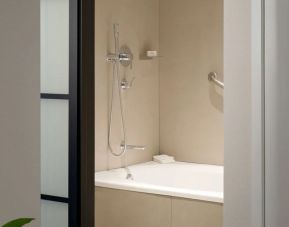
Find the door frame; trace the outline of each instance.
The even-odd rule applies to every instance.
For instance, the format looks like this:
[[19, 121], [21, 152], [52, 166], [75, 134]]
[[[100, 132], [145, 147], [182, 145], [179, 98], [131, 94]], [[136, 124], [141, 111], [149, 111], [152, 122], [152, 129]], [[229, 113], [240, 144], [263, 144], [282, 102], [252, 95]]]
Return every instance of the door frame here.
[[265, 170], [265, 102], [265, 98], [264, 43], [265, 39], [264, 32], [264, 20], [265, 16], [264, 6], [265, 0], [224, 0], [224, 71], [226, 84], [225, 95], [225, 163], [224, 224], [225, 227], [265, 227]]
[[69, 196], [70, 200], [69, 215], [69, 227], [77, 227], [81, 226], [90, 227], [94, 227], [94, 180], [95, 164], [94, 133], [95, 129], [94, 120], [95, 93], [94, 88], [94, 37], [95, 33], [94, 22], [95, 15], [94, 0], [70, 0], [70, 16], [69, 20], [70, 32], [70, 59], [69, 61], [71, 98], [70, 113], [70, 126], [74, 127], [69, 130], [70, 134], [69, 173]]
[[80, 133], [79, 137], [80, 141], [80, 179], [79, 184], [80, 202], [79, 210], [80, 218], [80, 225], [76, 226], [95, 227], [95, 222], [94, 218], [95, 214], [94, 210], [95, 206], [94, 200], [95, 194], [95, 183], [94, 179], [95, 171], [95, 47], [95, 0], [79, 0], [79, 12], [80, 14], [78, 23], [79, 27], [79, 65], [80, 63], [79, 72], [80, 76], [79, 81], [79, 98], [80, 106], [79, 104], [80, 111], [79, 115], [80, 125]]
[[70, 84], [78, 91], [74, 95], [74, 103], [72, 107], [76, 110], [74, 115], [71, 120], [74, 121], [75, 125], [78, 129], [76, 134], [70, 136], [77, 138], [73, 145], [77, 150], [70, 156], [72, 161], [70, 176], [71, 187], [70, 194], [73, 199], [69, 217], [69, 227], [77, 227], [81, 226], [90, 227], [94, 227], [94, 192], [95, 150], [94, 146], [95, 142], [95, 135], [94, 137], [95, 126], [94, 122], [95, 94], [94, 78], [95, 76], [94, 59], [95, 53], [94, 49], [95, 23], [95, 15], [94, 0], [69, 0], [74, 3], [70, 7], [71, 16], [70, 17], [70, 40], [71, 50], [74, 50], [70, 60], [70, 70], [74, 74]]

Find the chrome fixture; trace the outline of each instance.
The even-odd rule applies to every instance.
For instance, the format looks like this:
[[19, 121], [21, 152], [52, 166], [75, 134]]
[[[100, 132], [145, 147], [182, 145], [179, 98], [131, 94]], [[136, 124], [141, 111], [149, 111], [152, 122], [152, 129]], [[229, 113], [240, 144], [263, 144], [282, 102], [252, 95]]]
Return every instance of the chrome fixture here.
[[134, 178], [129, 168], [127, 167], [124, 168], [126, 172], [126, 179], [129, 180], [134, 180]]
[[130, 82], [125, 78], [122, 80], [120, 85], [123, 90], [126, 90], [132, 87], [133, 82], [135, 79], [135, 78], [134, 76]]
[[[118, 62], [123, 66], [125, 67], [132, 66], [133, 56], [133, 55], [130, 49], [126, 46], [122, 46], [119, 50], [119, 52], [115, 53], [109, 53], [107, 56], [106, 60], [109, 62], [114, 63]], [[117, 37], [118, 35], [114, 36]], [[119, 45], [118, 43], [117, 45]]]
[[[121, 91], [121, 81], [119, 73], [119, 65], [121, 62], [125, 62], [127, 60], [127, 56], [126, 56], [122, 53], [120, 53], [119, 42], [119, 25], [115, 23], [113, 27], [114, 33], [115, 49], [115, 53], [113, 54], [108, 54], [107, 59], [107, 61], [113, 63], [113, 76], [112, 83], [111, 96], [111, 100], [109, 114], [109, 119], [108, 126], [109, 124], [108, 137], [108, 147], [111, 153], [115, 156], [122, 156], [126, 151], [127, 146], [126, 145], [126, 127], [124, 113], [124, 109]], [[121, 149], [119, 153], [115, 152], [112, 147], [111, 142], [111, 135], [112, 125], [111, 125], [113, 114], [112, 115], [113, 109], [113, 104], [115, 93], [114, 85], [115, 86], [117, 86], [119, 101], [121, 111], [121, 119], [122, 129], [123, 139], [124, 149]]]
[[[126, 90], [130, 88], [135, 78], [133, 78], [130, 82], [125, 79], [121, 80], [119, 70], [119, 66], [121, 65], [125, 67], [132, 66], [133, 55], [128, 47], [124, 46], [121, 48], [119, 48], [119, 25], [114, 23], [114, 30], [115, 50], [115, 54], [108, 54], [107, 59], [108, 62], [113, 63], [113, 74], [111, 94], [111, 100], [109, 113], [109, 117], [108, 128], [109, 126], [108, 135], [108, 148], [114, 156], [121, 156], [125, 154], [128, 149], [141, 150], [145, 150], [144, 146], [127, 145], [126, 130], [125, 116], [124, 112], [124, 108], [121, 89]], [[122, 141], [120, 145], [120, 152], [114, 151], [111, 144], [112, 123], [113, 113], [113, 103], [115, 96], [115, 86], [117, 86], [117, 90], [119, 98], [119, 102], [121, 115], [122, 135], [123, 135]]]
[[208, 75], [208, 80], [213, 82], [218, 86], [222, 88], [224, 88], [224, 83], [218, 80], [217, 77], [217, 73], [215, 72], [210, 72]]
[[130, 145], [126, 144], [126, 146], [124, 142], [123, 143], [122, 142], [120, 146], [121, 150], [127, 149], [125, 150], [145, 150], [146, 147], [144, 146], [134, 145]]

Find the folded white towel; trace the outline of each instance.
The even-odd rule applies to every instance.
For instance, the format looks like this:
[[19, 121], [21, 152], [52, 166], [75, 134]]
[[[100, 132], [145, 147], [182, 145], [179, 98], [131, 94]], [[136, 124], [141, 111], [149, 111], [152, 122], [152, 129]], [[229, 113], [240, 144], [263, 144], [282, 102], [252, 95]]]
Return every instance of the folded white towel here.
[[175, 161], [174, 157], [166, 155], [155, 155], [157, 156], [153, 156], [153, 161], [163, 164], [170, 163], [176, 162]]

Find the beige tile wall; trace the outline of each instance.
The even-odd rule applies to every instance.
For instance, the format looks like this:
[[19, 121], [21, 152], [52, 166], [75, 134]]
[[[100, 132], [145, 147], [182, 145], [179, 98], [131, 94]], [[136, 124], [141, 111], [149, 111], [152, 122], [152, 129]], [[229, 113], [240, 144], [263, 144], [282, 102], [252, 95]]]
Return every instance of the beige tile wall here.
[[[112, 65], [106, 63], [105, 59], [108, 52], [114, 51], [112, 27], [115, 22], [120, 23], [120, 44], [129, 46], [134, 54], [133, 69], [123, 69], [121, 66], [121, 76], [125, 76], [129, 80], [136, 78], [132, 88], [124, 94], [125, 104], [125, 111], [127, 126], [127, 136], [129, 144], [146, 145], [147, 149], [143, 152], [137, 151], [128, 151], [127, 158], [128, 165], [129, 164], [151, 160], [153, 155], [159, 152], [159, 64], [158, 60], [146, 60], [142, 57], [146, 50], [159, 50], [159, 0], [96, 0], [96, 47], [95, 51], [96, 55], [95, 65], [96, 69], [96, 137], [96, 170], [102, 170], [124, 166], [125, 158], [115, 158], [107, 152], [108, 114], [111, 81], [112, 75]], [[117, 103], [113, 103], [117, 110], [114, 115], [113, 128], [113, 144], [116, 148], [121, 142], [121, 134], [119, 122], [120, 122], [119, 107]]]
[[[216, 71], [220, 76], [219, 80], [223, 80], [223, 5], [222, 0], [118, 0], [96, 0], [96, 159], [96, 170], [103, 170], [123, 166], [127, 158], [127, 164], [132, 164], [151, 160], [152, 156], [160, 152], [175, 156], [177, 160], [191, 162], [213, 164], [223, 164], [224, 137], [223, 132], [223, 91], [207, 81], [207, 74], [211, 71]], [[134, 55], [133, 69], [121, 69], [121, 75], [130, 80], [134, 77], [136, 78], [132, 88], [124, 94], [125, 112], [127, 122], [128, 140], [129, 144], [147, 145], [146, 152], [129, 151], [126, 157], [116, 158], [107, 152], [108, 110], [110, 95], [112, 68], [105, 60], [106, 53], [113, 51], [113, 40], [112, 25], [116, 22], [120, 24], [120, 44], [130, 46]], [[115, 101], [115, 108], [113, 126], [113, 143], [115, 150], [121, 140], [121, 131], [119, 105]], [[160, 50], [161, 59], [147, 60], [142, 57], [147, 49]]]
[[223, 134], [223, 91], [208, 82], [207, 76], [210, 71], [214, 71], [218, 72], [222, 81], [223, 69], [223, 5], [222, 0], [160, 0], [160, 52], [163, 57], [160, 60], [160, 152], [175, 156], [177, 160], [200, 163], [215, 164], [223, 164], [224, 137]]

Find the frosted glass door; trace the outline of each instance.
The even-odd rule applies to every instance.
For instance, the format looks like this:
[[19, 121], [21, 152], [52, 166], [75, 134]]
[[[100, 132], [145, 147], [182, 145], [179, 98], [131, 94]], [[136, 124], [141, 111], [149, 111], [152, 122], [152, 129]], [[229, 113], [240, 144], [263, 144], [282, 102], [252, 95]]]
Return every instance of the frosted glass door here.
[[69, 0], [41, 0], [41, 93], [49, 93], [68, 94], [69, 90]]
[[63, 100], [43, 99], [41, 102], [41, 164], [42, 170], [41, 175], [42, 179], [41, 184], [41, 190], [42, 194], [58, 196], [63, 197], [68, 197], [68, 127], [69, 105], [67, 100]]
[[41, 227], [63, 227], [68, 226], [68, 205], [63, 203], [55, 202], [48, 201], [42, 200], [41, 205], [41, 214], [42, 218], [41, 223]]
[[41, 0], [41, 187], [42, 209], [42, 227], [68, 227], [69, 223], [68, 215], [70, 206], [69, 201], [69, 134], [70, 128], [69, 124], [70, 114], [69, 77], [69, 4], [70, 0]]

